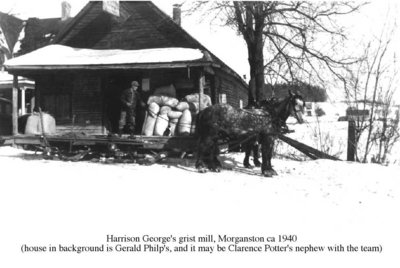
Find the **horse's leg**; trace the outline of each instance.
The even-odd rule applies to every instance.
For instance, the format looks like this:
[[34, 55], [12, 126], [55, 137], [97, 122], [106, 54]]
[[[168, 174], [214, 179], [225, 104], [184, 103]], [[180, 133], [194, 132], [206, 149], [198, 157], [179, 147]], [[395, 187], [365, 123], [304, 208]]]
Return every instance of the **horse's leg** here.
[[253, 158], [253, 162], [256, 167], [260, 167], [261, 166], [261, 162], [259, 160], [259, 146], [258, 139], [255, 139], [254, 143], [252, 144]]
[[261, 145], [261, 155], [262, 159], [261, 172], [263, 175], [268, 176], [268, 174], [266, 174], [267, 168], [267, 151], [268, 149], [266, 136], [264, 135], [262, 135], [260, 139]]
[[268, 137], [269, 141], [268, 143], [269, 147], [267, 157], [267, 169], [271, 171], [272, 175], [277, 175], [277, 172], [273, 169], [272, 164], [272, 158], [274, 150], [275, 138], [276, 137], [270, 136]]
[[222, 167], [220, 162], [218, 159], [219, 151], [218, 144], [218, 140], [219, 139], [215, 138], [210, 141], [210, 149], [208, 152], [206, 164], [209, 170], [216, 172], [220, 172], [221, 168]]
[[263, 175], [267, 177], [271, 177], [277, 173], [272, 169], [271, 162], [274, 140], [270, 135], [262, 135], [261, 141], [262, 147], [262, 160], [261, 171]]
[[195, 166], [198, 171], [202, 173], [206, 172], [206, 163], [205, 159], [208, 157], [209, 153], [209, 149], [210, 145], [209, 142], [209, 138], [205, 137], [200, 137], [199, 140], [198, 144], [197, 157], [196, 165]]
[[213, 157], [212, 162], [213, 160], [213, 170], [216, 172], [220, 172], [222, 168], [221, 162], [219, 161], [218, 157], [220, 153], [218, 143], [218, 139], [214, 140], [214, 144]]
[[243, 143], [243, 147], [245, 152], [245, 157], [243, 161], [243, 166], [246, 168], [252, 168], [252, 167], [249, 161], [250, 153], [251, 155], [252, 145], [251, 145], [253, 142], [251, 139], [250, 141]]

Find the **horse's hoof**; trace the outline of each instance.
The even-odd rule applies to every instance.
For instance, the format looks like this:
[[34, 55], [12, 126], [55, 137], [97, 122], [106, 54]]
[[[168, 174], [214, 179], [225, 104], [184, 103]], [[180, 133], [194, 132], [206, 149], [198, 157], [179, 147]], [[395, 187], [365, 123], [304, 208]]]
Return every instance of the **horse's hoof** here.
[[272, 171], [270, 170], [265, 170], [267, 171], [263, 171], [263, 175], [266, 177], [272, 177], [274, 175]]
[[274, 170], [272, 169], [271, 171], [274, 177], [275, 176], [279, 174]]
[[219, 173], [220, 171], [221, 173], [221, 168], [217, 167], [218, 168], [210, 168], [211, 171]]
[[244, 168], [251, 169], [253, 168], [253, 166], [249, 164], [244, 164]]
[[259, 162], [254, 162], [254, 164], [256, 167], [260, 167], [261, 165], [261, 163]]
[[204, 168], [197, 168], [198, 172], [201, 173], [206, 173], [207, 171], [207, 169], [203, 167]]

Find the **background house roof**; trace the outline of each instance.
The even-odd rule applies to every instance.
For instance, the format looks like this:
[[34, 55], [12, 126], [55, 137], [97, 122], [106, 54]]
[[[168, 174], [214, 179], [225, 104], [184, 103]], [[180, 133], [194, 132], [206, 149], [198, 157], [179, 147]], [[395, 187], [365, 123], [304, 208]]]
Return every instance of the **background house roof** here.
[[0, 12], [0, 28], [2, 31], [5, 37], [8, 48], [7, 47], [9, 53], [12, 53], [15, 45], [18, 40], [19, 35], [23, 26], [23, 21], [13, 16]]

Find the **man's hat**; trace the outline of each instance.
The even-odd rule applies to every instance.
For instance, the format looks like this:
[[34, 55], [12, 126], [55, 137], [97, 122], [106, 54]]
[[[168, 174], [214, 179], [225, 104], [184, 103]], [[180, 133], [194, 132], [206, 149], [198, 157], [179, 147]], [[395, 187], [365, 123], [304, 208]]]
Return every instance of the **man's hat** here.
[[134, 86], [139, 87], [139, 83], [136, 81], [132, 81], [131, 86]]

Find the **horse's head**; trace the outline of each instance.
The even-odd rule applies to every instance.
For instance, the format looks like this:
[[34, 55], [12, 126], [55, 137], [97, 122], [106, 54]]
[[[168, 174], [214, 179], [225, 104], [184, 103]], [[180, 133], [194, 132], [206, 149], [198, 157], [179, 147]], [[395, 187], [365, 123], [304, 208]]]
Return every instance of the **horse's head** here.
[[299, 123], [304, 123], [303, 116], [305, 107], [305, 103], [301, 95], [297, 94], [293, 94], [289, 89], [289, 96], [282, 100], [277, 100], [279, 99], [273, 98], [268, 100], [264, 100], [260, 102], [260, 108], [267, 114], [273, 117], [278, 118], [281, 123], [285, 123], [289, 116], [294, 116]]
[[299, 124], [300, 122], [300, 124], [304, 123], [303, 116], [303, 115], [305, 108], [305, 103], [301, 95], [297, 94], [293, 94], [289, 89], [289, 99], [288, 108], [291, 116], [295, 117]]

